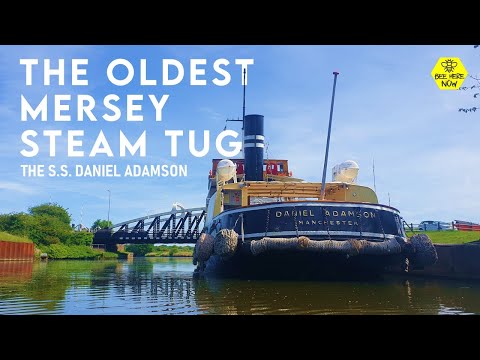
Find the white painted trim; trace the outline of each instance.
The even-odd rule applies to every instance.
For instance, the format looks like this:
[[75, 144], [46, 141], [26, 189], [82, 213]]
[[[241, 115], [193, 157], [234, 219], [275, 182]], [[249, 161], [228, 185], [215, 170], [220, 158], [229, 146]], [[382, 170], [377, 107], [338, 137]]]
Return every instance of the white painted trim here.
[[286, 202], [282, 203], [271, 203], [264, 205], [260, 205], [248, 206], [236, 209], [227, 210], [223, 212], [216, 216], [217, 217], [222, 215], [226, 213], [230, 214], [234, 214], [234, 213], [268, 209], [270, 208], [291, 207], [289, 208], [296, 207], [308, 206], [321, 207], [330, 207], [328, 206], [351, 208], [362, 208], [380, 210], [388, 211], [399, 215], [399, 212], [391, 208], [380, 206], [382, 205], [358, 204], [332, 203], [311, 203], [313, 202], [307, 203], [299, 202], [291, 203]]
[[265, 137], [261, 135], [249, 135], [244, 137], [244, 140], [265, 140]]
[[262, 143], [248, 143], [244, 144], [244, 146], [245, 148], [252, 147], [264, 148], [264, 144]]

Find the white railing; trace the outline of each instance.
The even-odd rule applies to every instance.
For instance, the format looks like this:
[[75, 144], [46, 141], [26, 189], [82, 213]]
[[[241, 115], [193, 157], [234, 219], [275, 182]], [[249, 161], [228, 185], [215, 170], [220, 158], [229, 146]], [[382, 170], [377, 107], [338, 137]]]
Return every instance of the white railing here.
[[408, 223], [404, 221], [404, 229], [407, 231], [439, 231], [452, 230], [456, 230], [456, 228], [453, 221], [449, 223], [439, 221], [431, 223], [422, 223], [418, 224], [412, 223]]

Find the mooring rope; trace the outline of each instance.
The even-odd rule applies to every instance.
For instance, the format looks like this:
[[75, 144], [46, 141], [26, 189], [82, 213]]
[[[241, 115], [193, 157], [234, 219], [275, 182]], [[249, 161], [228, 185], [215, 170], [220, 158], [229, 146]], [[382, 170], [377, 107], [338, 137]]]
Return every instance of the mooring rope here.
[[325, 218], [326, 218], [328, 239], [331, 241], [332, 240], [331, 237], [329, 227], [329, 219], [327, 215], [326, 214], [326, 210], [327, 209], [323, 208]]
[[242, 219], [241, 224], [241, 239], [243, 245], [244, 242], [244, 218], [242, 213], [241, 215], [240, 215]]
[[376, 214], [376, 215], [379, 221], [381, 229], [383, 234], [383, 238], [384, 240], [386, 239], [386, 235], [383, 227], [383, 224], [379, 215], [378, 209], [375, 210]]
[[361, 216], [356, 218], [358, 218], [359, 229], [360, 237], [362, 237], [362, 228], [361, 224], [362, 224], [361, 218], [362, 220], [361, 213], [361, 208], [357, 208], [359, 209], [358, 212], [360, 215]]
[[267, 237], [269, 224], [270, 213], [270, 209], [268, 209], [267, 212], [266, 227], [265, 233], [265, 237]]
[[299, 237], [298, 225], [297, 220], [297, 212], [295, 206], [293, 207], [294, 215], [294, 222], [296, 233], [297, 240]]

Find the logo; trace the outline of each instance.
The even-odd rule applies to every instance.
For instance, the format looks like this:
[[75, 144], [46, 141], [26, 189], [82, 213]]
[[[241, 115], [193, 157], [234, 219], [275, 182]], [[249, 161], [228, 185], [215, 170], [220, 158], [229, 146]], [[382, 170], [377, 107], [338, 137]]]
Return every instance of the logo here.
[[438, 59], [438, 60], [431, 73], [431, 74], [439, 89], [444, 90], [457, 90], [461, 86], [463, 82], [467, 77], [468, 73], [464, 66], [459, 58], [447, 57], [442, 57]]

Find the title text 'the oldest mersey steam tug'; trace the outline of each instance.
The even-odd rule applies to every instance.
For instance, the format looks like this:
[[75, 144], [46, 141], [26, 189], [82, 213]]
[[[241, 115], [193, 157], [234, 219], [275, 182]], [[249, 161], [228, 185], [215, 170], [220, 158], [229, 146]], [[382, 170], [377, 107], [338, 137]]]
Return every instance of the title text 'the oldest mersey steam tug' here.
[[334, 81], [323, 176], [322, 183], [308, 182], [292, 177], [289, 172], [287, 160], [264, 159], [264, 117], [260, 115], [243, 115], [244, 136], [243, 145], [244, 159], [214, 159], [210, 175], [205, 228], [196, 244], [193, 259], [198, 274], [223, 274], [245, 276], [298, 276], [305, 277], [344, 273], [354, 275], [360, 273], [381, 273], [387, 266], [420, 267], [432, 264], [438, 259], [434, 246], [426, 235], [416, 235], [407, 240], [399, 211], [392, 207], [379, 204], [376, 193], [368, 187], [355, 184], [359, 166], [351, 160], [333, 167], [333, 181], [326, 183], [325, 178], [336, 82], [338, 73], [334, 73]]

